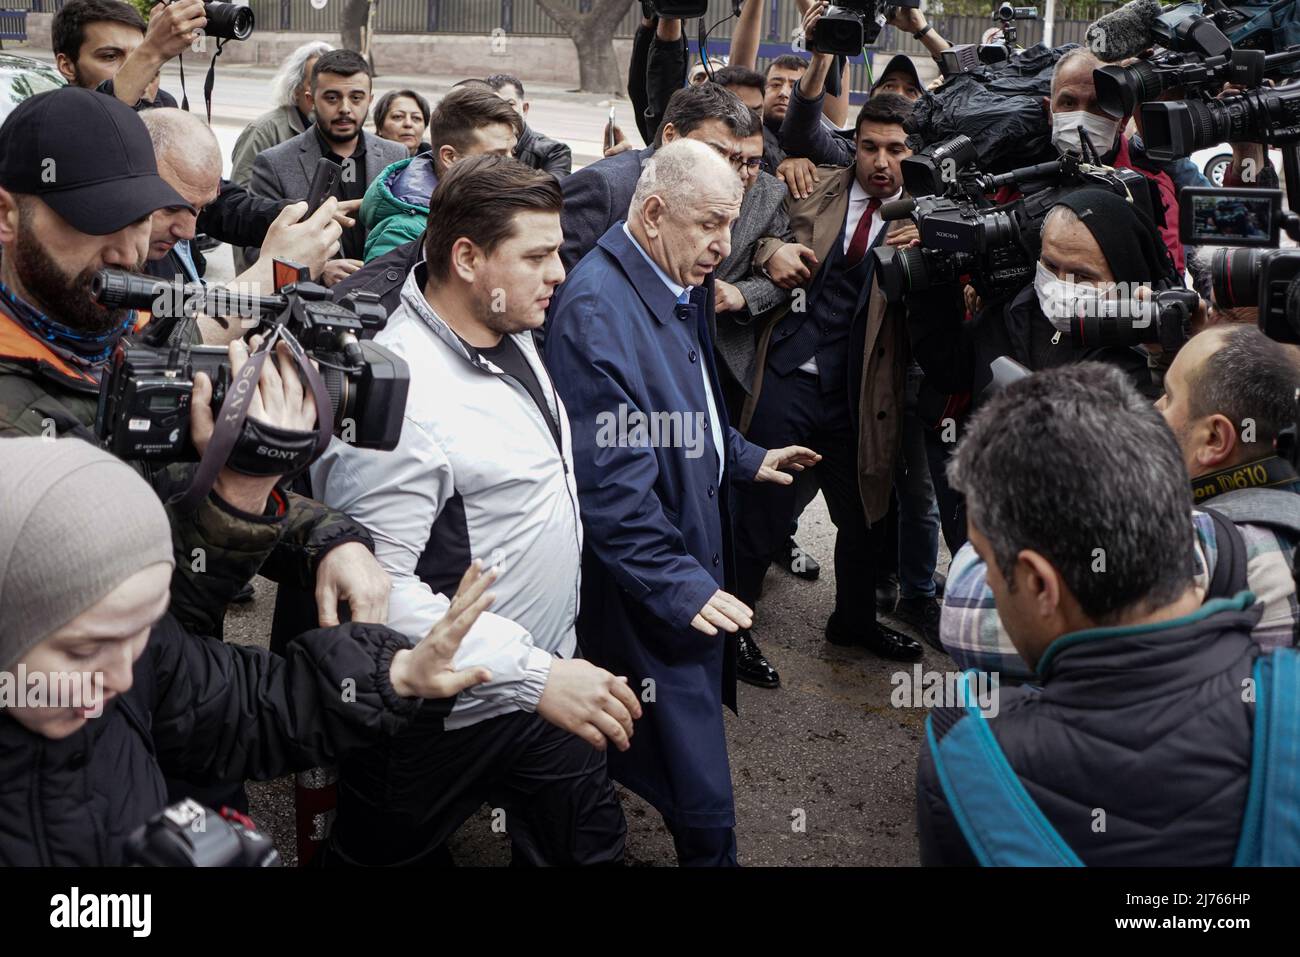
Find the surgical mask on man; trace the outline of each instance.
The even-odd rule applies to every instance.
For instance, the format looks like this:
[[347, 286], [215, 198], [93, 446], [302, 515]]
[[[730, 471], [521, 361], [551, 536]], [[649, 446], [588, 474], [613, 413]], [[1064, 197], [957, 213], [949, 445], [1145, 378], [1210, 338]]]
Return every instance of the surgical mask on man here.
[[1083, 129], [1086, 133], [1090, 143], [1100, 156], [1112, 150], [1119, 128], [1118, 120], [1100, 116], [1086, 111], [1066, 111], [1052, 114], [1052, 128], [1051, 141], [1058, 151], [1079, 154], [1083, 152], [1079, 130]]
[[1103, 291], [1096, 286], [1060, 279], [1043, 265], [1041, 259], [1037, 264], [1034, 285], [1041, 310], [1058, 332], [1069, 333], [1072, 320], [1081, 316], [1098, 315], [1098, 305], [1103, 296]]

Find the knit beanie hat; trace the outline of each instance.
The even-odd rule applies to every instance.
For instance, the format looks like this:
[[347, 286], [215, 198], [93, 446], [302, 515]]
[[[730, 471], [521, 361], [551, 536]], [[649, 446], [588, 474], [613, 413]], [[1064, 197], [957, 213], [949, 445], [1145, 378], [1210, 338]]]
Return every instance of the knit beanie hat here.
[[152, 488], [127, 464], [85, 441], [73, 438], [0, 438], [0, 669], [10, 670], [30, 649], [90, 608], [128, 578], [154, 563], [174, 564], [170, 527], [164, 508]]
[[1132, 203], [1114, 193], [1094, 187], [1075, 191], [1064, 196], [1057, 204], [1070, 208], [1095, 238], [1117, 282], [1151, 282], [1174, 278], [1174, 267], [1161, 235], [1148, 217]]

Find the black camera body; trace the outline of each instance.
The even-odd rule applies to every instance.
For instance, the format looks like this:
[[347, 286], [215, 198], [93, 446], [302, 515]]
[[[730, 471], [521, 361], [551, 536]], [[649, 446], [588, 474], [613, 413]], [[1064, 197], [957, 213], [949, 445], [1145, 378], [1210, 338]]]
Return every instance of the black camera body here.
[[[899, 250], [880, 248], [873, 251], [880, 269], [881, 287], [889, 301], [896, 302], [913, 293], [948, 283], [970, 282], [984, 299], [994, 299], [1019, 292], [1032, 278], [1041, 247], [1041, 226], [1048, 212], [1065, 195], [1084, 186], [1102, 188], [1132, 200], [1149, 218], [1152, 214], [1150, 191], [1145, 177], [1139, 171], [1087, 165], [1070, 154], [1056, 160], [995, 175], [983, 174], [972, 166], [977, 155], [969, 138], [962, 136], [933, 145], [901, 162], [905, 187], [915, 198], [881, 208], [884, 218], [911, 216], [920, 234], [920, 246]], [[1010, 184], [1028, 191], [1025, 196], [997, 207], [985, 197]]]
[[204, 12], [207, 22], [204, 32], [215, 39], [244, 41], [251, 36], [255, 23], [254, 13], [250, 6], [226, 2], [204, 2]]
[[920, 0], [892, 0], [888, 4], [874, 0], [840, 0], [837, 4], [830, 6], [814, 26], [811, 34], [805, 39], [809, 50], [828, 54], [852, 57], [860, 54], [866, 46], [876, 41], [886, 20], [896, 7], [920, 8]]
[[[154, 319], [140, 343], [123, 343], [102, 381], [95, 433], [118, 458], [164, 461], [196, 458], [188, 431], [195, 374], [205, 372], [213, 383], [212, 407], [215, 415], [222, 407], [231, 378], [227, 349], [169, 341], [183, 312], [213, 300], [217, 314], [254, 313], [264, 331], [283, 324], [318, 366], [332, 407], [334, 434], [357, 447], [391, 451], [399, 441], [409, 384], [409, 369], [403, 358], [358, 335], [382, 329], [388, 318], [374, 293], [358, 293], [343, 305], [332, 302], [327, 288], [304, 280], [288, 284], [274, 297], [251, 297], [232, 309], [226, 292], [175, 284], [105, 268], [92, 281], [92, 294], [105, 306], [151, 310]], [[306, 450], [302, 436], [246, 422], [247, 449], [237, 445], [231, 462], [243, 461], [249, 474], [281, 474], [287, 461], [298, 461]]]
[[1253, 307], [1258, 308], [1258, 323], [1262, 332], [1275, 341], [1300, 345], [1300, 248], [1224, 248], [1217, 250], [1210, 261], [1215, 302], [1226, 308]]
[[1259, 328], [1270, 338], [1283, 343], [1300, 344], [1300, 248], [1278, 248], [1281, 232], [1300, 242], [1300, 215], [1283, 208], [1282, 191], [1252, 188], [1185, 188], [1180, 195], [1180, 233], [1184, 243], [1216, 246], [1209, 264], [1213, 299], [1221, 308], [1257, 307]]
[[663, 18], [673, 18], [690, 19], [704, 17], [708, 11], [708, 0], [649, 0], [642, 6], [650, 8], [646, 16], [657, 16]]
[[133, 866], [156, 867], [278, 867], [283, 863], [270, 838], [258, 831], [250, 819], [228, 808], [215, 813], [187, 797], [168, 807], [132, 833], [126, 844], [126, 859]]
[[921, 235], [921, 246], [896, 250], [890, 247], [878, 247], [872, 252], [876, 257], [882, 289], [890, 302], [900, 301], [909, 294], [969, 279], [984, 297], [997, 297], [1018, 291], [1032, 278], [1034, 261], [1023, 242], [1019, 206], [1013, 203], [1003, 207], [982, 208], [973, 202], [930, 196], [893, 204], [900, 208], [881, 212], [885, 218], [897, 218], [906, 206]]

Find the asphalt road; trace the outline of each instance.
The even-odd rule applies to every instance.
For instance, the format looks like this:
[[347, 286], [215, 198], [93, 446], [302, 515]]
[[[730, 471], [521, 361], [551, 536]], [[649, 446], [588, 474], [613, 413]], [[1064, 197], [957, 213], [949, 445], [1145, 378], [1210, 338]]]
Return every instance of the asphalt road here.
[[[914, 778], [917, 754], [923, 740], [924, 709], [897, 709], [890, 704], [891, 676], [912, 669], [860, 650], [835, 647], [822, 640], [822, 629], [833, 604], [833, 528], [820, 495], [803, 515], [798, 539], [824, 565], [820, 580], [808, 583], [773, 568], [769, 573], [753, 634], [782, 676], [782, 687], [769, 691], [740, 684], [738, 716], [724, 711], [737, 809], [737, 837], [741, 864], [762, 866], [823, 865], [893, 866], [918, 864], [915, 833]], [[636, 865], [674, 865], [672, 841], [655, 810], [630, 792], [621, 791], [628, 823], [628, 863]], [[249, 786], [253, 817], [274, 836], [287, 861], [294, 856], [292, 787], [289, 779]], [[510, 861], [508, 836], [492, 831], [490, 811], [486, 808], [462, 827], [450, 846], [458, 864], [504, 866]], [[246, 643], [264, 643], [269, 629], [275, 584], [258, 578], [256, 602], [231, 610], [226, 623], [227, 638]], [[951, 660], [926, 647], [925, 669], [951, 669]]]
[[[771, 570], [753, 633], [782, 676], [782, 688], [772, 691], [740, 685], [740, 716], [725, 712], [738, 819], [737, 832], [740, 861], [746, 865], [915, 865], [914, 766], [923, 738], [924, 711], [890, 706], [891, 676], [912, 668], [880, 659], [864, 651], [836, 648], [824, 642], [821, 632], [833, 602], [833, 529], [820, 496], [805, 512], [798, 539], [824, 565], [821, 579], [811, 584]], [[538, 130], [571, 143], [578, 166], [598, 158], [600, 135], [611, 101], [605, 98], [530, 84], [531, 122]], [[249, 67], [225, 68], [218, 66], [211, 123], [227, 157], [242, 126], [266, 109], [265, 91], [270, 70]], [[637, 797], [624, 791], [630, 864], [674, 865], [673, 845], [657, 813]], [[249, 786], [253, 815], [274, 836], [288, 863], [294, 860], [292, 785], [286, 779]], [[509, 862], [508, 837], [493, 832], [487, 808], [461, 828], [451, 846], [461, 864], [504, 865]], [[231, 610], [226, 625], [229, 640], [264, 644], [269, 632], [275, 585], [258, 578], [256, 601]], [[376, 81], [376, 91], [410, 86], [436, 99], [461, 77], [384, 77]], [[225, 246], [210, 255], [210, 279], [230, 278], [229, 250]], [[194, 109], [202, 110], [202, 70], [191, 70], [188, 81]], [[636, 136], [630, 106], [625, 99], [613, 101], [623, 129]], [[947, 669], [952, 662], [927, 648], [925, 668]], [[174, 69], [167, 70], [162, 85], [180, 99], [180, 86]]]

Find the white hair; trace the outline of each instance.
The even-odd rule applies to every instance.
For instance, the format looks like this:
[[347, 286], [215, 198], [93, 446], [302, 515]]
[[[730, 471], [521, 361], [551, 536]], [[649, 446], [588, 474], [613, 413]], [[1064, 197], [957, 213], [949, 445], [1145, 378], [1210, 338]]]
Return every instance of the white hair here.
[[210, 171], [214, 166], [219, 175], [222, 168], [222, 153], [216, 137], [208, 126], [196, 115], [177, 108], [158, 108], [143, 111], [139, 114], [148, 129], [157, 159], [165, 161], [169, 166], [189, 170]]
[[674, 208], [680, 208], [682, 204], [695, 204], [700, 193], [711, 187], [720, 185], [732, 187], [732, 197], [737, 203], [742, 199], [743, 189], [739, 176], [724, 159], [708, 145], [683, 137], [657, 149], [646, 163], [638, 180], [628, 213], [629, 220], [639, 215], [647, 199], [652, 195], [659, 196], [664, 203]]
[[334, 49], [332, 45], [324, 41], [314, 41], [300, 45], [288, 56], [271, 81], [273, 101], [277, 106], [289, 106], [295, 104], [295, 94], [307, 82], [306, 67], [308, 61]]

